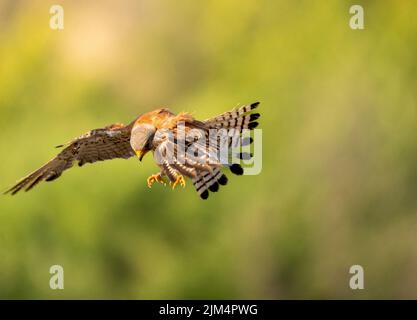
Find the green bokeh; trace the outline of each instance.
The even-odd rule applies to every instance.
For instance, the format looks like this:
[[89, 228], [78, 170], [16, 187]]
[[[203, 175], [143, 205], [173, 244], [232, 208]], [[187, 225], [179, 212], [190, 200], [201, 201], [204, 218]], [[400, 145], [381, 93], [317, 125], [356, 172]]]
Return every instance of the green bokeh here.
[[[54, 183], [43, 183], [31, 192], [0, 198], [0, 298], [298, 298], [417, 298], [417, 169], [417, 3], [413, 1], [355, 1], [365, 9], [365, 30], [349, 29], [351, 1], [255, 1], [251, 0], [181, 1], [58, 1], [65, 9], [65, 30], [53, 31], [49, 27], [51, 1], [9, 1], [0, 1], [0, 113], [2, 161], [0, 179], [3, 189], [56, 155], [56, 146], [86, 131], [115, 122], [129, 122], [138, 115], [164, 105], [175, 111], [191, 111], [201, 120], [242, 104], [259, 100], [263, 133], [263, 170], [259, 176], [230, 177], [229, 185], [206, 201], [201, 201], [190, 184], [185, 190], [172, 191], [159, 185], [148, 190], [145, 177], [158, 170], [149, 156], [141, 163], [134, 159], [109, 161], [72, 169]], [[365, 268], [365, 291], [349, 290], [349, 266], [360, 263]], [[52, 291], [49, 287], [49, 266], [60, 263], [65, 269], [65, 290]]]

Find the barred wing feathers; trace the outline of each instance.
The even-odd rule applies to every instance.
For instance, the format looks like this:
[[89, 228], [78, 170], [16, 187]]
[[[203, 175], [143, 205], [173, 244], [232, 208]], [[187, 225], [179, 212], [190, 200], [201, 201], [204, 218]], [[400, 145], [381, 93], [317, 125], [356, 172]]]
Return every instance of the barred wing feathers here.
[[40, 168], [23, 178], [15, 185], [5, 192], [13, 195], [23, 189], [27, 191], [31, 189], [41, 181], [51, 181], [61, 176], [62, 172], [72, 167], [75, 161], [80, 166], [89, 163], [117, 158], [122, 158], [126, 159], [135, 155], [130, 145], [130, 126], [124, 126], [121, 124], [114, 124], [103, 128], [92, 130], [85, 134], [63, 145], [57, 147], [65, 147], [59, 154]]
[[253, 110], [258, 107], [259, 103], [260, 102], [256, 102], [249, 105], [246, 105], [241, 107], [222, 114], [213, 118], [208, 119], [203, 122], [209, 127], [218, 129], [222, 128], [229, 129], [235, 129], [240, 131], [243, 129], [252, 129], [258, 126], [258, 122], [255, 121], [260, 117], [259, 113], [249, 113]]
[[[228, 181], [227, 176], [222, 172], [221, 167], [225, 167], [229, 168], [231, 172], [237, 175], [243, 175], [243, 169], [240, 164], [235, 163], [231, 164], [223, 164], [219, 162], [213, 162], [209, 154], [214, 151], [219, 153], [219, 141], [215, 139], [211, 139], [209, 129], [223, 129], [226, 135], [226, 142], [230, 147], [236, 139], [239, 139], [240, 145], [247, 145], [253, 142], [252, 138], [248, 137], [242, 137], [243, 129], [252, 130], [259, 124], [255, 121], [260, 117], [260, 113], [250, 113], [260, 104], [257, 102], [222, 114], [213, 118], [208, 119], [202, 122], [194, 121], [190, 120], [186, 122], [186, 130], [192, 130], [198, 136], [205, 136], [205, 140], [206, 145], [201, 145], [191, 139], [190, 143], [185, 142], [186, 149], [191, 145], [200, 151], [199, 155], [194, 157], [191, 153], [187, 153], [184, 159], [177, 152], [178, 135], [177, 128], [174, 128], [174, 137], [173, 141], [165, 137], [160, 139], [157, 132], [154, 141], [154, 156], [162, 171], [172, 182], [181, 174], [191, 178], [195, 188], [202, 199], [207, 199], [210, 192], [217, 192], [221, 186], [226, 185]], [[246, 159], [252, 155], [240, 153], [240, 159]], [[167, 149], [175, 156], [167, 157]], [[167, 158], [171, 159], [171, 161], [166, 161]], [[210, 157], [211, 162], [207, 162]], [[230, 137], [229, 132], [233, 133]]]
[[[241, 137], [243, 129], [251, 130], [257, 127], [259, 123], [255, 121], [260, 117], [260, 113], [250, 113], [259, 106], [259, 102], [256, 102], [249, 105], [246, 105], [212, 118], [202, 121], [209, 129], [225, 129], [223, 133], [227, 136], [219, 137], [219, 139], [225, 138], [229, 146], [233, 147], [233, 142], [239, 141], [240, 145], [244, 146], [253, 142], [252, 137]], [[196, 177], [192, 179], [195, 188], [202, 199], [207, 199], [209, 195], [209, 192], [217, 192], [220, 185], [225, 186], [228, 181], [227, 176], [218, 168], [211, 171], [199, 171]], [[240, 164], [234, 163], [232, 164], [223, 166], [228, 167], [233, 174], [242, 175], [244, 171]], [[240, 153], [239, 156], [242, 160], [249, 158], [253, 155], [245, 153]], [[219, 141], [216, 141], [216, 145], [219, 146]]]

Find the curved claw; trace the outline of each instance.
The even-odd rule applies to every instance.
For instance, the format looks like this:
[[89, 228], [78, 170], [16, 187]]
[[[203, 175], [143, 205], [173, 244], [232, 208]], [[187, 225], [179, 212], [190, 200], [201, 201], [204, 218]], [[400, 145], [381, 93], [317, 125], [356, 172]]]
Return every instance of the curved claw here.
[[156, 174], [154, 174], [148, 177], [147, 180], [147, 184], [150, 189], [155, 181], [156, 182], [163, 184], [165, 187], [166, 185], [166, 184], [164, 180], [162, 178], [160, 173]]
[[178, 177], [177, 177], [175, 182], [173, 183], [172, 187], [173, 191], [178, 184], [179, 184], [184, 188], [186, 184], [184, 177], [182, 175], [178, 175]]

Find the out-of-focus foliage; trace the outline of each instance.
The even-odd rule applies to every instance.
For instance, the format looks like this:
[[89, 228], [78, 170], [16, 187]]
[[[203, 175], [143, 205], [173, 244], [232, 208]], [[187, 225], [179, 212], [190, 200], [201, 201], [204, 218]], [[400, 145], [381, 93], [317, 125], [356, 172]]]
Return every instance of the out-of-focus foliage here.
[[[230, 184], [207, 201], [201, 201], [189, 183], [187, 189], [172, 191], [157, 184], [149, 191], [144, 180], [157, 170], [150, 156], [140, 164], [136, 159], [109, 161], [70, 170], [54, 183], [43, 183], [29, 193], [0, 197], [0, 298], [417, 298], [417, 169], [417, 3], [412, 1], [362, 1], [365, 11], [365, 30], [353, 31], [349, 27], [351, 1], [255, 1], [251, 0], [181, 1], [146, 0], [134, 1], [60, 1], [65, 11], [65, 30], [53, 31], [49, 27], [51, 1], [4, 1], [0, 1], [0, 64], [1, 184], [4, 189], [18, 178], [43, 164], [57, 152], [53, 147], [88, 130], [118, 121], [127, 122], [142, 113], [164, 105], [175, 111], [192, 111], [201, 120], [244, 103], [261, 100], [263, 139], [263, 170], [259, 176], [230, 177]], [[350, 265], [361, 264], [365, 270], [365, 290], [359, 292], [348, 289]], [[49, 290], [49, 266], [60, 263], [65, 269], [65, 291]]]

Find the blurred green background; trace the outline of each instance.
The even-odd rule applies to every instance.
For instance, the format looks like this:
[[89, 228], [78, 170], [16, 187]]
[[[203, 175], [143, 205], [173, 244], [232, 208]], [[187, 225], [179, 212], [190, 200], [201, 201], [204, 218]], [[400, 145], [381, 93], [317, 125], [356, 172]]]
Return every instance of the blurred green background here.
[[[119, 121], [127, 124], [138, 115], [164, 105], [176, 112], [191, 111], [202, 120], [242, 104], [259, 100], [263, 133], [263, 171], [257, 176], [230, 177], [229, 185], [205, 201], [200, 200], [192, 186], [174, 191], [157, 185], [151, 190], [146, 187], [145, 177], [158, 171], [151, 158], [109, 161], [72, 169], [54, 183], [43, 183], [31, 192], [0, 198], [0, 298], [118, 298], [139, 299], [166, 298], [417, 298], [417, 58], [417, 3], [413, 1], [255, 1], [251, 0], [181, 1], [0, 1], [0, 61], [1, 187], [5, 189], [55, 155], [56, 146], [86, 131]], [[49, 29], [49, 7], [55, 3], [65, 7], [65, 30], [59, 31]], [[349, 289], [349, 266], [360, 263], [365, 269], [365, 291]], [[362, 3], [365, 11], [365, 30], [349, 29], [349, 6]], [[49, 289], [49, 268], [58, 263], [65, 269], [65, 290]]]

